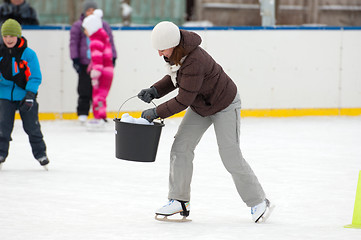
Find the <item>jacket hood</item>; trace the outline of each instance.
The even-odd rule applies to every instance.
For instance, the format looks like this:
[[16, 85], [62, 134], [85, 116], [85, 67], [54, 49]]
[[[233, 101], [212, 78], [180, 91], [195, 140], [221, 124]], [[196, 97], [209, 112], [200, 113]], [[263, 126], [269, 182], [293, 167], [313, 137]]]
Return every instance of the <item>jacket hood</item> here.
[[181, 43], [186, 52], [186, 56], [187, 55], [195, 49], [201, 44], [202, 40], [200, 36], [194, 32], [180, 30], [181, 34]]

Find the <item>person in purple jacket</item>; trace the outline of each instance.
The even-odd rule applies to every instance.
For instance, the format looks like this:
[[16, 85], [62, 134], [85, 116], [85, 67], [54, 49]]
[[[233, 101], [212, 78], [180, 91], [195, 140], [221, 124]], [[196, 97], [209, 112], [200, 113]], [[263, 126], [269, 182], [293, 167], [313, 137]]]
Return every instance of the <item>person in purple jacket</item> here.
[[[90, 60], [89, 40], [82, 30], [82, 25], [84, 18], [92, 14], [94, 10], [98, 8], [97, 4], [92, 1], [86, 1], [83, 5], [83, 12], [80, 17], [80, 19], [73, 24], [70, 31], [70, 56], [73, 62], [73, 66], [78, 74], [78, 88], [77, 86], [78, 95], [77, 112], [78, 118], [81, 123], [85, 123], [88, 117], [89, 112], [92, 101], [92, 90], [91, 79], [88, 71], [87, 70]], [[103, 27], [107, 33], [112, 47], [113, 61], [114, 67], [117, 56], [117, 54], [113, 39], [111, 28], [107, 22], [103, 20]]]

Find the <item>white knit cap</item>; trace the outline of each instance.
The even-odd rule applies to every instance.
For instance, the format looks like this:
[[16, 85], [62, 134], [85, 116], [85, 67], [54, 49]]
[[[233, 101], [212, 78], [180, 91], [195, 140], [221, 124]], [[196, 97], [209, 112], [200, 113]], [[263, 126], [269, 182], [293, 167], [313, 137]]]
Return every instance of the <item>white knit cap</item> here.
[[157, 50], [163, 50], [171, 48], [177, 46], [180, 42], [181, 35], [178, 26], [171, 22], [167, 21], [163, 21], [163, 22], [158, 23], [154, 28], [151, 34], [151, 38], [153, 47]]
[[102, 19], [103, 13], [101, 9], [96, 9], [93, 13], [85, 18], [84, 19], [82, 25], [83, 28], [85, 28], [90, 36], [99, 30], [103, 26], [102, 21]]

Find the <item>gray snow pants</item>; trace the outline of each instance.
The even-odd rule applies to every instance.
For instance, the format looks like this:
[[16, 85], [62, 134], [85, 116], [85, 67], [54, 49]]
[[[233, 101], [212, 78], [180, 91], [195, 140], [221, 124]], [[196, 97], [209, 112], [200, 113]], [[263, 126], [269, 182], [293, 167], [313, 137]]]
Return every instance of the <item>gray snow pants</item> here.
[[240, 137], [240, 116], [241, 102], [238, 93], [233, 102], [225, 109], [213, 115], [206, 117], [202, 117], [189, 108], [186, 113], [179, 127], [173, 143], [170, 155], [169, 192], [168, 198], [186, 201], [190, 200], [191, 183], [193, 171], [193, 167], [194, 151], [201, 138], [212, 123], [214, 126], [220, 156], [225, 167], [232, 177], [240, 196], [248, 207], [252, 207], [262, 202], [265, 198], [265, 194], [257, 178], [249, 165], [242, 156], [239, 139]]

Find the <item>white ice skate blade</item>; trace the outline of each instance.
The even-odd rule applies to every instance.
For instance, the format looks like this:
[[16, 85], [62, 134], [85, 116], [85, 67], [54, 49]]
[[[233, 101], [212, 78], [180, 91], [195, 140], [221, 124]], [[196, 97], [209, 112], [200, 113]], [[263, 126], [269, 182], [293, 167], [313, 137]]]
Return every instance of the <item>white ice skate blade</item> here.
[[41, 166], [47, 171], [49, 171], [49, 170], [47, 165], [43, 165], [45, 166]]
[[2, 168], [2, 164], [4, 163], [0, 163], [0, 171]]
[[264, 213], [258, 220], [258, 221], [255, 222], [257, 223], [263, 223], [267, 221], [267, 220], [270, 216], [275, 207], [275, 205], [271, 203], [270, 206], [267, 207], [265, 212]]
[[159, 221], [168, 222], [189, 222], [193, 221], [191, 219], [187, 219], [187, 217], [183, 216], [184, 217], [180, 219], [174, 218], [167, 218], [171, 216], [160, 215], [156, 214], [155, 219]]

